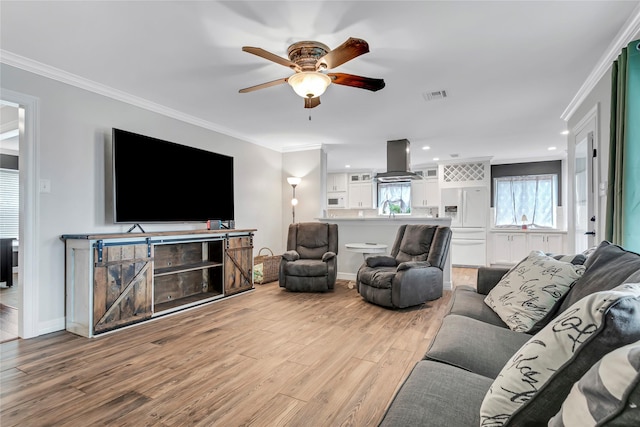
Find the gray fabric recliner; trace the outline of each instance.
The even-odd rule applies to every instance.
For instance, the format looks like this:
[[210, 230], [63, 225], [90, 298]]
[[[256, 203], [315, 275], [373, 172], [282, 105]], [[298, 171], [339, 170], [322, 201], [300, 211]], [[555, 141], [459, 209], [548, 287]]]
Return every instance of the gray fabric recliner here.
[[443, 270], [449, 251], [451, 236], [451, 228], [431, 225], [414, 225], [410, 224], [400, 226], [390, 255], [371, 256], [366, 259], [364, 264], [359, 269], [357, 275], [357, 290], [366, 301], [379, 305], [392, 308], [403, 308], [420, 304], [432, 300], [440, 298], [443, 293]]
[[291, 291], [304, 292], [325, 292], [334, 288], [337, 275], [338, 226], [334, 224], [309, 222], [303, 223], [291, 224], [288, 229], [287, 250], [282, 256], [279, 271], [279, 286]]

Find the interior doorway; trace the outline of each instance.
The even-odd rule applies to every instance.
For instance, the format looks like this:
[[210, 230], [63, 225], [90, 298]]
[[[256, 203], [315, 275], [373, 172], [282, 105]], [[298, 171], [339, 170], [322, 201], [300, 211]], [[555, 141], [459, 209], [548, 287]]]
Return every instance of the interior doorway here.
[[38, 310], [39, 256], [38, 249], [39, 224], [38, 217], [39, 205], [38, 182], [39, 174], [38, 170], [39, 134], [39, 98], [2, 88], [0, 100], [2, 104], [11, 104], [18, 108], [19, 170], [19, 185], [20, 189], [19, 214], [18, 272], [17, 277], [18, 311], [18, 336], [23, 339], [39, 336]]
[[573, 154], [572, 158], [573, 168], [573, 190], [572, 194], [573, 200], [573, 221], [570, 221], [570, 227], [573, 232], [573, 242], [574, 246], [573, 253], [580, 253], [595, 245], [597, 237], [598, 223], [599, 219], [596, 213], [598, 205], [597, 195], [598, 191], [597, 164], [596, 117], [595, 110], [584, 118], [575, 130], [573, 142]]
[[19, 314], [21, 306], [18, 259], [19, 259], [19, 202], [20, 198], [19, 189], [19, 134], [20, 110], [19, 105], [0, 100], [0, 343], [19, 338]]

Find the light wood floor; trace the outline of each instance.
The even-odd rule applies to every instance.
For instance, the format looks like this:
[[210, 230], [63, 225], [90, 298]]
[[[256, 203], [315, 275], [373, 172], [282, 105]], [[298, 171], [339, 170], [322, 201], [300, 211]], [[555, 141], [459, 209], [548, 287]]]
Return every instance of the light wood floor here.
[[[334, 292], [323, 294], [300, 294], [283, 291], [276, 283], [257, 285], [255, 291], [93, 339], [82, 338], [66, 332], [58, 332], [28, 340], [14, 340], [0, 345], [0, 422], [1, 426], [180, 426], [245, 426], [376, 426], [399, 385], [422, 356], [439, 327], [451, 293], [446, 291], [443, 298], [412, 309], [389, 310], [366, 303], [342, 280]], [[454, 284], [475, 283], [475, 269], [454, 269]]]

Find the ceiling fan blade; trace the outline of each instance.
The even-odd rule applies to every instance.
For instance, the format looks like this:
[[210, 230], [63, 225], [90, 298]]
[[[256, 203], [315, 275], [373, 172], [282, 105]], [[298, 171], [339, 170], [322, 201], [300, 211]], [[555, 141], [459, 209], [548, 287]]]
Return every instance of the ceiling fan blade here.
[[319, 105], [320, 105], [320, 97], [315, 97], [313, 98], [305, 98], [305, 108], [313, 108]]
[[243, 52], [244, 51], [258, 56], [271, 61], [287, 67], [292, 69], [296, 71], [301, 71], [300, 67], [296, 64], [288, 59], [279, 56], [265, 50], [261, 48], [246, 46], [242, 47]]
[[257, 90], [266, 88], [277, 85], [286, 83], [288, 80], [288, 78], [284, 78], [272, 81], [249, 87], [242, 89], [239, 90], [239, 93], [244, 93], [251, 92]]
[[361, 55], [369, 52], [369, 44], [364, 40], [356, 38], [349, 38], [348, 40], [319, 59], [316, 64], [316, 69], [324, 68], [331, 69], [343, 64]]
[[332, 83], [364, 89], [372, 91], [377, 91], [385, 87], [385, 83], [383, 79], [377, 79], [342, 73], [328, 73], [327, 75], [332, 79]]

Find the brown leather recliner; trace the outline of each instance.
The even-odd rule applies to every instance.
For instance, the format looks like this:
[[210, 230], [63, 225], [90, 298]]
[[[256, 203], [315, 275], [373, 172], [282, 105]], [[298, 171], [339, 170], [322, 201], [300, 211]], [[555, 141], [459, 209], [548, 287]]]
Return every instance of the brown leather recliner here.
[[282, 256], [279, 272], [279, 286], [291, 291], [306, 292], [325, 292], [334, 288], [337, 275], [338, 229], [336, 224], [312, 222], [292, 224], [288, 228], [287, 250]]
[[451, 236], [451, 231], [449, 227], [426, 225], [402, 225], [399, 229], [390, 255], [371, 256], [366, 259], [364, 264], [359, 269], [357, 275], [357, 290], [366, 301], [379, 305], [392, 308], [403, 308], [420, 304], [442, 297], [443, 291], [443, 270], [449, 251]]

